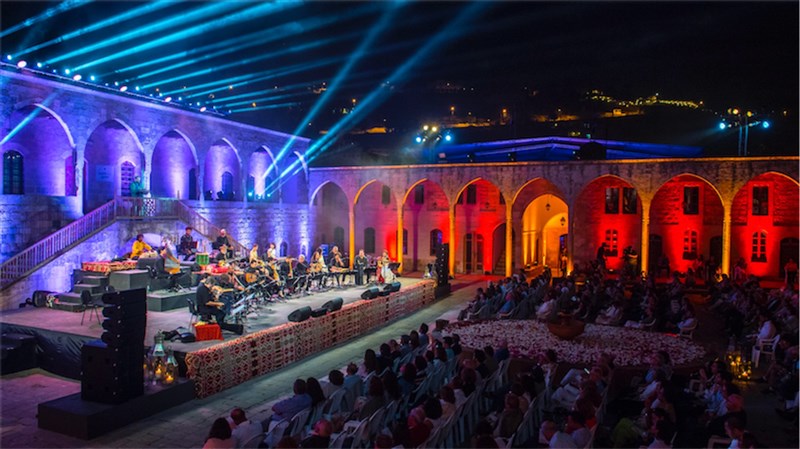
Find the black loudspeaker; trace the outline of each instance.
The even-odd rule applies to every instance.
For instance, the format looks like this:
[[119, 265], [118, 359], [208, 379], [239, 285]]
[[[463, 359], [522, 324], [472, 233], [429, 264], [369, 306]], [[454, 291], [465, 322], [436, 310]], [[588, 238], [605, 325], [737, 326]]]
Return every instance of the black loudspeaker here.
[[310, 306], [306, 306], [301, 308], [294, 311], [288, 315], [288, 320], [291, 322], [300, 322], [304, 321], [308, 319], [312, 316], [312, 310]]
[[322, 307], [323, 308], [327, 309], [328, 313], [340, 310], [343, 304], [343, 299], [340, 297], [338, 297], [325, 303]]
[[393, 292], [397, 292], [399, 291], [401, 287], [401, 283], [396, 281], [388, 285], [390, 287], [390, 291]]
[[315, 318], [323, 316], [327, 314], [328, 313], [328, 309], [324, 307], [322, 307], [312, 310], [311, 315], [311, 316]]
[[361, 295], [361, 299], [373, 299], [380, 295], [380, 289], [377, 287], [373, 286], [364, 291]]
[[438, 286], [439, 285], [449, 284], [449, 243], [444, 243], [438, 246], [436, 254], [435, 271]]

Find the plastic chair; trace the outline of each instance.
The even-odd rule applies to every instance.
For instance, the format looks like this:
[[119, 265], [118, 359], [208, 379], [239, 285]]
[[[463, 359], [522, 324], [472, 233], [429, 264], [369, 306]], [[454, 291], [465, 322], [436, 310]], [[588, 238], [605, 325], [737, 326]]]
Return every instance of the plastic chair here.
[[258, 448], [260, 444], [265, 438], [266, 433], [262, 433], [253, 436], [248, 440], [243, 443], [241, 447], [245, 449], [253, 449]]
[[683, 328], [681, 328], [679, 333], [679, 337], [684, 338], [692, 339], [693, 337], [693, 333], [697, 327], [697, 321], [693, 321], [695, 322], [690, 326]]
[[265, 433], [264, 441], [268, 447], [274, 447], [278, 442], [284, 435], [286, 431], [290, 424], [289, 420], [284, 419], [276, 424], [270, 429]]
[[761, 355], [768, 355], [774, 357], [775, 353], [775, 349], [777, 345], [781, 335], [777, 335], [772, 338], [768, 339], [759, 339], [753, 347], [752, 350], [751, 359], [755, 368], [759, 367], [759, 363]]
[[288, 430], [288, 435], [298, 440], [299, 440], [302, 435], [305, 425], [308, 420], [309, 416], [311, 412], [311, 408], [308, 408], [297, 413], [292, 417]]
[[81, 293], [81, 298], [82, 312], [81, 325], [83, 325], [85, 314], [87, 309], [91, 310], [90, 311], [90, 322], [93, 313], [97, 320], [99, 325], [101, 321], [97, 309], [100, 305], [95, 304], [92, 297], [91, 293], [87, 290], [83, 290]]
[[329, 418], [333, 415], [345, 411], [346, 407], [345, 394], [347, 393], [347, 389], [341, 388], [331, 394], [329, 398], [327, 399], [323, 408], [323, 415]]

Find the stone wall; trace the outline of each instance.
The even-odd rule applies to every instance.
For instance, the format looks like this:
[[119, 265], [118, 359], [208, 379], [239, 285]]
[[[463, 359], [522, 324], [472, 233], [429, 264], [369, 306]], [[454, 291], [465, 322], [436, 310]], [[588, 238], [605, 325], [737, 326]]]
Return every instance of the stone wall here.
[[0, 263], [23, 250], [81, 216], [79, 199], [75, 197], [68, 197], [33, 195], [0, 195]]

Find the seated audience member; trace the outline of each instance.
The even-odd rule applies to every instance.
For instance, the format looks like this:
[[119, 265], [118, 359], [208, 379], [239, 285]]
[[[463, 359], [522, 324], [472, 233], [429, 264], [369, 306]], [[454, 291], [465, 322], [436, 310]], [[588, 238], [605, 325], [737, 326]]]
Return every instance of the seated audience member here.
[[309, 377], [306, 381], [306, 389], [307, 393], [311, 398], [311, 407], [315, 407], [325, 401], [326, 397], [318, 380], [313, 377]]
[[508, 438], [512, 436], [523, 419], [523, 415], [519, 405], [519, 398], [513, 394], [507, 394], [505, 398], [505, 406], [498, 420], [497, 426], [495, 428], [493, 434], [498, 437]]
[[217, 418], [212, 424], [211, 428], [203, 446], [203, 449], [233, 449], [235, 446], [235, 442], [231, 435], [232, 435], [231, 429], [228, 421], [224, 418]]
[[321, 419], [314, 424], [310, 435], [300, 442], [300, 448], [326, 448], [329, 446], [333, 429], [331, 422], [325, 419]]
[[293, 390], [294, 394], [293, 396], [282, 400], [274, 404], [272, 408], [273, 414], [270, 420], [275, 423], [285, 419], [291, 419], [297, 413], [311, 406], [312, 398], [307, 392], [307, 385], [305, 381], [301, 379], [297, 379], [294, 383]]
[[146, 251], [152, 251], [152, 247], [144, 241], [144, 237], [143, 234], [138, 234], [133, 244], [130, 256], [131, 259], [137, 259]]
[[373, 376], [370, 380], [367, 395], [367, 400], [361, 407], [358, 414], [358, 419], [359, 421], [370, 417], [374, 412], [386, 405], [386, 399], [385, 399], [383, 383], [379, 377]]
[[557, 448], [566, 448], [568, 449], [577, 448], [572, 438], [567, 434], [558, 430], [556, 423], [551, 420], [544, 420], [540, 426], [538, 443], [544, 447]]
[[261, 423], [248, 420], [244, 410], [238, 407], [231, 410], [230, 417], [233, 423], [232, 434], [236, 448], [242, 448], [244, 444], [257, 435], [263, 435], [263, 427]]
[[340, 370], [333, 370], [329, 372], [328, 378], [328, 382], [323, 383], [322, 386], [323, 393], [326, 398], [330, 398], [331, 395], [340, 389], [344, 387], [344, 376]]
[[275, 445], [274, 449], [296, 449], [300, 447], [297, 442], [295, 438], [287, 435], [282, 437]]
[[345, 398], [348, 410], [352, 410], [355, 406], [356, 398], [362, 395], [363, 379], [358, 373], [358, 366], [351, 362], [346, 368], [347, 375], [344, 377], [343, 386], [347, 391]]
[[417, 447], [424, 443], [428, 438], [432, 430], [432, 424], [426, 417], [424, 409], [420, 406], [411, 410], [408, 417], [408, 443], [405, 447]]
[[582, 413], [575, 411], [571, 411], [567, 416], [565, 427], [565, 432], [571, 436], [576, 446], [580, 448], [586, 447], [592, 437], [591, 432], [586, 426], [586, 420]]

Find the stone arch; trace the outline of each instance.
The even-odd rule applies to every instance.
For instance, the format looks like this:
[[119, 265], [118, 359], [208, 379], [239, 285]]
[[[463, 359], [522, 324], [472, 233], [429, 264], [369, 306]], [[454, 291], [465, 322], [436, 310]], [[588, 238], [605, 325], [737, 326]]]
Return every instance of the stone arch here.
[[[323, 234], [327, 237], [334, 235], [334, 230], [338, 227], [345, 229], [349, 229], [349, 213], [350, 207], [348, 203], [348, 199], [344, 191], [338, 184], [333, 181], [324, 181], [313, 194], [310, 208], [316, 218], [314, 225], [315, 227], [312, 237], [315, 247], [328, 242], [322, 240]], [[349, 245], [349, 236], [345, 240]]]
[[74, 195], [74, 154], [75, 144], [70, 130], [61, 117], [45, 105], [34, 103], [17, 109], [8, 118], [5, 128], [11, 131], [2, 139], [3, 153], [11, 150], [16, 151], [22, 156], [23, 166], [22, 180], [25, 194], [36, 194], [52, 196], [61, 196]]
[[669, 264], [669, 271], [685, 272], [699, 262], [714, 257], [715, 263], [720, 264], [722, 255], [722, 246], [716, 243], [721, 241], [724, 210], [721, 196], [717, 188], [706, 179], [695, 174], [686, 173], [675, 175], [656, 190], [650, 206], [650, 222], [649, 233], [662, 238], [662, 261], [658, 260], [657, 254], [651, 254], [649, 258], [650, 267]]
[[[798, 206], [800, 199], [797, 180], [783, 173], [771, 171], [754, 176], [745, 182], [734, 195], [731, 206], [731, 262], [743, 260], [747, 267], [745, 272], [764, 278], [775, 278], [781, 271], [789, 257], [781, 253], [781, 241], [787, 238], [796, 238], [799, 230], [800, 212]], [[756, 232], [764, 231], [766, 238], [766, 247], [762, 257], [755, 253], [752, 236]]]
[[599, 246], [609, 238], [606, 265], [608, 269], [621, 270], [624, 266], [623, 249], [630, 246], [640, 253], [642, 245], [642, 201], [637, 189], [627, 179], [611, 174], [606, 174], [593, 179], [585, 184], [578, 192], [575, 201], [574, 219], [572, 225], [574, 242], [573, 249], [573, 261], [588, 262], [596, 258]]
[[162, 197], [182, 199], [197, 199], [198, 195], [197, 174], [198, 166], [195, 147], [185, 134], [174, 128], [161, 136], [154, 146], [151, 162], [150, 185], [151, 194], [156, 197]]
[[375, 232], [375, 255], [379, 255], [384, 249], [388, 250], [390, 256], [394, 261], [403, 255], [397, 255], [397, 198], [392, 194], [391, 187], [376, 179], [372, 179], [363, 184], [358, 190], [354, 197], [354, 218], [355, 242], [357, 247], [363, 246], [365, 230], [371, 227]]
[[404, 227], [408, 232], [408, 240], [404, 240], [404, 245], [409, 249], [402, 266], [410, 271], [421, 271], [429, 263], [435, 262], [436, 254], [430, 255], [431, 231], [440, 230], [443, 243], [449, 241], [449, 203], [446, 193], [440, 184], [429, 178], [422, 178], [411, 185], [403, 194], [403, 221]]
[[[309, 199], [308, 190], [308, 167], [302, 154], [294, 150], [293, 156], [297, 158], [297, 164], [294, 163], [289, 166], [294, 167], [289, 175], [283, 174], [279, 175], [287, 178], [281, 181], [284, 202], [294, 204], [308, 204]], [[296, 167], [298, 163], [301, 167]]]
[[[225, 137], [217, 141], [210, 146], [206, 154], [204, 169], [204, 180], [203, 184], [204, 194], [207, 199], [212, 198], [217, 200], [238, 201], [242, 200], [243, 193], [241, 191], [242, 184], [240, 176], [241, 170], [241, 162], [237, 151]], [[223, 182], [231, 177], [230, 185], [234, 191], [228, 192], [223, 191]]]
[[494, 251], [497, 244], [505, 247], [505, 238], [500, 242], [493, 242], [493, 231], [498, 224], [505, 223], [506, 211], [505, 199], [501, 199], [501, 190], [496, 184], [482, 177], [477, 177], [462, 185], [455, 197], [455, 233], [450, 239], [451, 253], [455, 255], [455, 270], [461, 272], [480, 272], [491, 271], [497, 262], [494, 257], [502, 257], [502, 251]]
[[88, 138], [84, 154], [86, 164], [84, 178], [84, 211], [87, 212], [120, 195], [123, 184], [121, 177], [120, 166], [125, 162], [131, 163], [135, 168], [134, 175], [142, 176], [145, 170], [145, 158], [142, 145], [137, 136], [127, 124], [119, 119], [112, 119], [98, 125]]
[[262, 201], [274, 203], [279, 202], [281, 197], [281, 190], [279, 187], [277, 192], [266, 195], [266, 188], [278, 179], [278, 168], [273, 153], [266, 145], [262, 145], [255, 150], [250, 156], [248, 170], [248, 182], [247, 189], [249, 201]]

